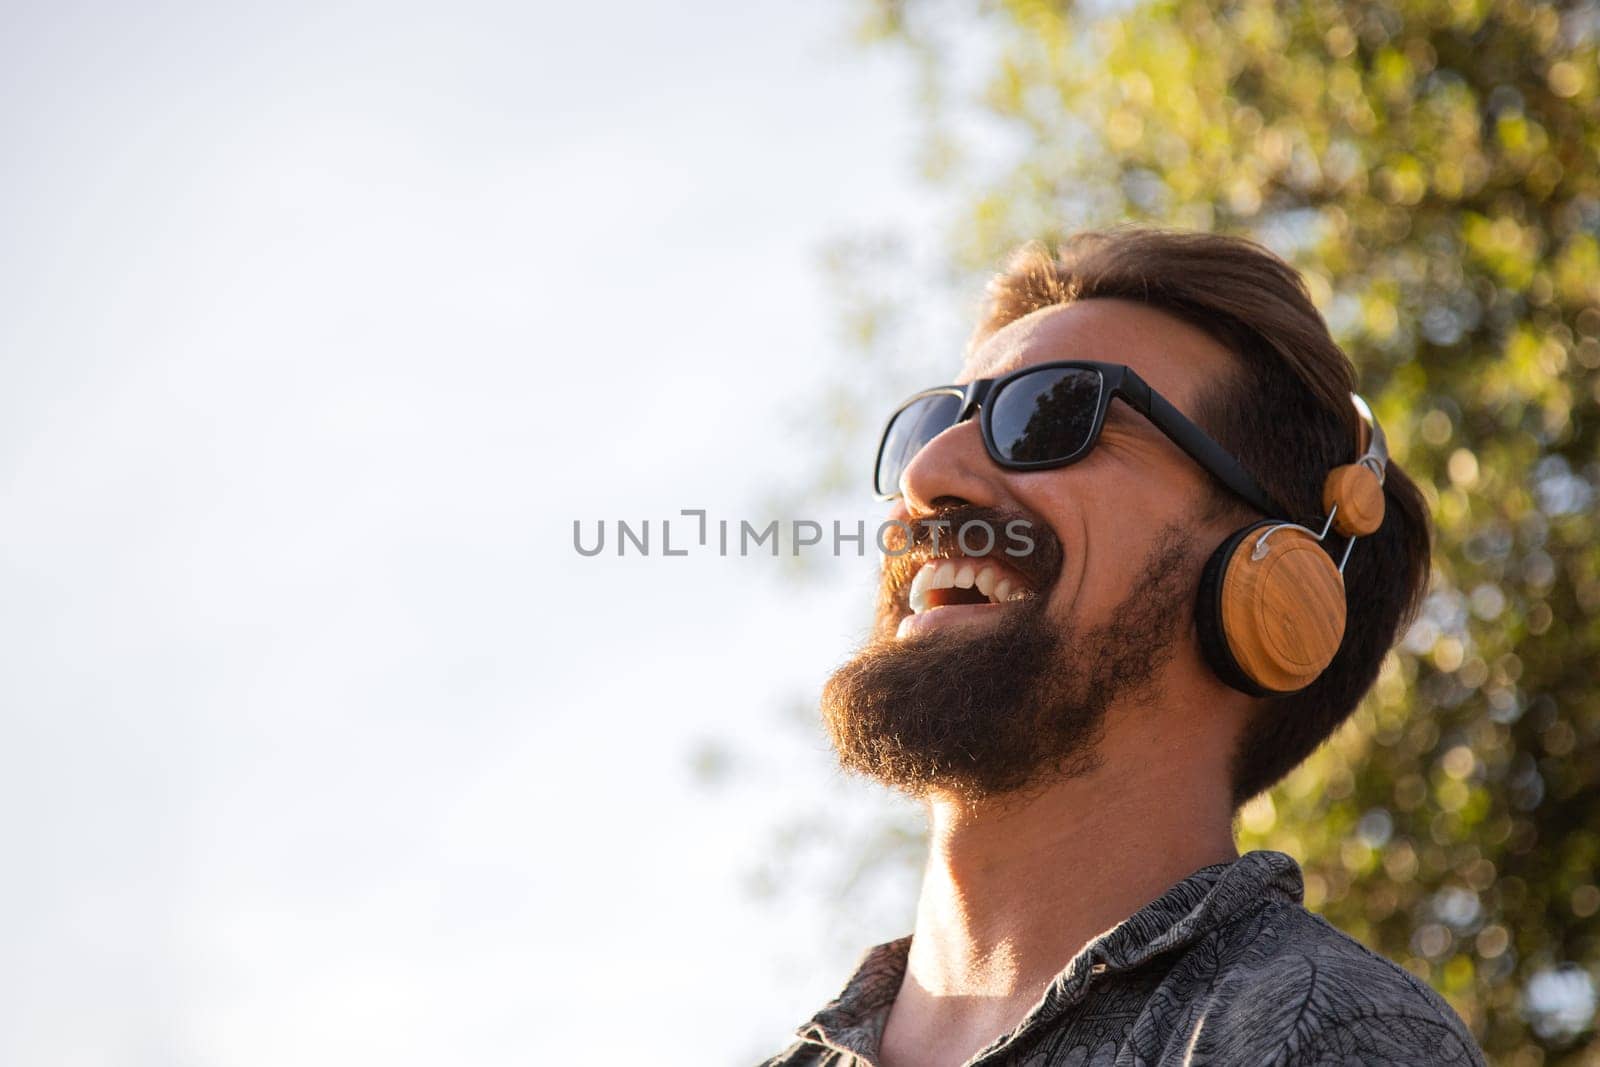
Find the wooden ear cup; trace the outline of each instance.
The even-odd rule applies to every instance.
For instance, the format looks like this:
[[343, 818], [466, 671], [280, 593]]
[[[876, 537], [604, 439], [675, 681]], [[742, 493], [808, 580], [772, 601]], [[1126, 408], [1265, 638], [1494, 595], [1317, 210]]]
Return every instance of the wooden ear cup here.
[[1381, 525], [1386, 511], [1382, 483], [1378, 476], [1367, 466], [1358, 463], [1338, 467], [1331, 471], [1325, 480], [1322, 499], [1324, 511], [1333, 513], [1333, 528], [1345, 537], [1365, 536], [1375, 532]]
[[[1197, 619], [1202, 651], [1218, 676], [1239, 690], [1258, 696], [1291, 693], [1308, 686], [1331, 663], [1343, 638], [1346, 608], [1342, 578], [1331, 558], [1311, 533], [1266, 520], [1240, 530], [1222, 544], [1207, 563], [1200, 584]], [[1259, 542], [1271, 530], [1264, 547]]]
[[1221, 593], [1228, 564], [1241, 542], [1253, 532], [1271, 527], [1272, 522], [1260, 522], [1236, 531], [1217, 548], [1203, 568], [1197, 597], [1196, 624], [1202, 655], [1214, 672], [1228, 685], [1253, 696], [1265, 696], [1269, 693], [1246, 674], [1230, 650], [1223, 626]]

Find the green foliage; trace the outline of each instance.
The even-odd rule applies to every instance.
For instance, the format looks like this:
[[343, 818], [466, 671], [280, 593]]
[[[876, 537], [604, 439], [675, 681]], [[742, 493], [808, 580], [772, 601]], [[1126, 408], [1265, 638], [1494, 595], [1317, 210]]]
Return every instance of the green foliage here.
[[1458, 1007], [1497, 1064], [1597, 1062], [1593, 991], [1600, 978], [1600, 536], [1596, 516], [1600, 415], [1600, 6], [1492, 0], [1366, 3], [1168, 0], [1072, 6], [1025, 0], [962, 9], [944, 2], [865, 3], [864, 35], [913, 61], [928, 122], [927, 180], [949, 197], [955, 217], [942, 257], [971, 280], [1019, 242], [1127, 220], [1251, 234], [1300, 266], [1333, 331], [1353, 357], [1400, 461], [1426, 491], [1436, 525], [1436, 570], [1426, 607], [1353, 722], [1288, 781], [1241, 815], [1243, 844], [1286, 849], [1306, 864], [1309, 906], [1432, 983]]

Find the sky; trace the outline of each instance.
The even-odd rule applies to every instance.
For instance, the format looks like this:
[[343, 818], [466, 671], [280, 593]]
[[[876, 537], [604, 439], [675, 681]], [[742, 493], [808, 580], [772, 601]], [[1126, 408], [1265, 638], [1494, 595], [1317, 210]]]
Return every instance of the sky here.
[[[837, 991], [860, 949], [908, 929], [914, 885], [891, 877], [841, 897], [826, 857], [905, 808], [837, 772], [811, 716], [820, 682], [864, 635], [876, 561], [847, 558], [802, 584], [771, 558], [579, 556], [572, 522], [665, 520], [685, 508], [766, 522], [773, 489], [806, 469], [816, 445], [790, 421], [849, 361], [820, 264], [829, 241], [885, 227], [925, 228], [934, 210], [914, 181], [911, 86], [895, 63], [849, 44], [849, 4], [670, 4], [12, 4], [0, 11], [0, 286], [0, 834], [7, 852], [0, 907], [0, 1062], [72, 1065], [265, 1065], [753, 1062]], [[821, 825], [801, 870], [770, 862], [785, 827]], [[872, 518], [866, 457], [848, 518]], [[782, 891], [753, 892], [765, 869]], [[696, 774], [709, 751], [724, 773]]]

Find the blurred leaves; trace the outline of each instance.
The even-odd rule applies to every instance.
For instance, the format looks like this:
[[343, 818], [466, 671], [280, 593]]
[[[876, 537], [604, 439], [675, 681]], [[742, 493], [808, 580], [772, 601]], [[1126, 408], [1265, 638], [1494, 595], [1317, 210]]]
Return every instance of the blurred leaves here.
[[[1600, 978], [1600, 535], [1594, 507], [1600, 484], [1600, 4], [1485, 0], [1369, 3], [1159, 0], [1070, 4], [1025, 0], [963, 5], [935, 0], [862, 0], [862, 39], [900, 52], [915, 71], [926, 138], [921, 171], [949, 203], [950, 226], [919, 270], [924, 290], [967, 295], [1013, 245], [1129, 220], [1240, 233], [1258, 238], [1300, 267], [1333, 332], [1354, 358], [1401, 462], [1423, 487], [1436, 521], [1436, 572], [1426, 605], [1352, 723], [1290, 779], [1241, 813], [1241, 845], [1291, 851], [1306, 866], [1308, 905], [1442, 990], [1472, 1026], [1494, 1063], [1596, 1063], [1595, 990]], [[872, 296], [885, 274], [857, 255], [834, 273], [850, 281], [844, 319], [865, 367], [889, 363], [891, 377], [947, 373], [956, 353], [894, 359], [898, 295]]]

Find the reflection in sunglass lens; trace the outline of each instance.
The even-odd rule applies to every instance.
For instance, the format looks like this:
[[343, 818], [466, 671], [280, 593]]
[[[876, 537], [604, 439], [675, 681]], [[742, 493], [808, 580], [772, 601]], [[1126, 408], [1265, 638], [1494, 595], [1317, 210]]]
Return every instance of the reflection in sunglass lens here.
[[1038, 462], [1068, 459], [1088, 445], [1103, 383], [1097, 370], [1077, 368], [1043, 369], [1010, 381], [991, 401], [991, 423], [993, 442], [1004, 459], [1015, 462]]
[[901, 474], [918, 452], [937, 435], [954, 424], [961, 407], [961, 397], [950, 394], [935, 394], [917, 399], [892, 417], [885, 431], [875, 475], [875, 489], [881, 496], [897, 493]]

